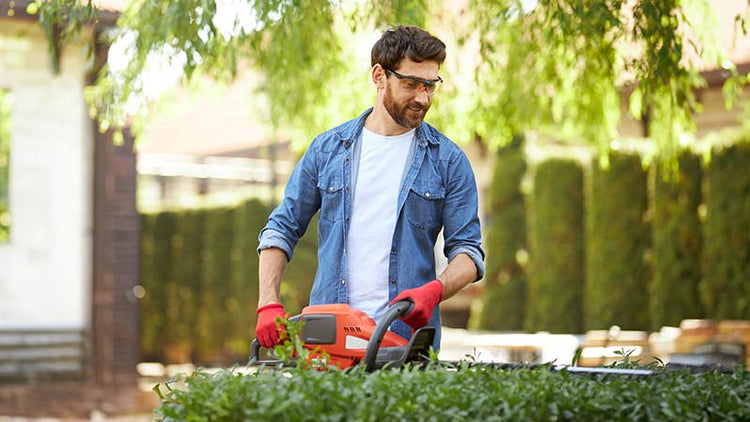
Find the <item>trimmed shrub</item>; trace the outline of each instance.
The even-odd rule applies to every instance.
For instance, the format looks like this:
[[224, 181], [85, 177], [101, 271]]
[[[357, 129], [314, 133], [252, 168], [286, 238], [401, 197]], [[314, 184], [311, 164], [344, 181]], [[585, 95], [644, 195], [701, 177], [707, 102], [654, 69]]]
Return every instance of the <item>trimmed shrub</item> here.
[[[141, 246], [140, 276], [147, 295], [140, 301], [141, 313], [141, 351], [142, 359], [171, 363], [226, 364], [246, 361], [257, 318], [256, 312], [258, 297], [258, 234], [267, 221], [270, 210], [268, 204], [252, 199], [232, 207], [186, 210], [141, 215]], [[307, 304], [317, 265], [317, 219], [313, 219], [306, 235], [298, 242], [293, 260], [288, 266], [282, 286], [282, 300], [290, 313], [297, 313]]]
[[552, 371], [547, 368], [502, 370], [485, 366], [467, 367], [454, 371], [447, 371], [438, 366], [426, 369], [383, 370], [368, 374], [361, 370], [345, 371], [268, 371], [245, 375], [224, 370], [214, 374], [198, 373], [179, 379], [185, 389], [160, 386], [161, 404], [155, 411], [157, 421], [353, 421], [546, 421], [565, 420], [588, 421], [688, 421], [701, 420], [750, 421], [750, 372], [739, 369], [732, 374], [711, 372], [694, 375], [686, 371], [668, 371], [646, 378], [637, 377], [591, 376]]
[[650, 227], [646, 220], [648, 199], [647, 190], [647, 174], [642, 167], [641, 158], [637, 155], [610, 152], [610, 164], [607, 169], [593, 164], [586, 196], [585, 220], [586, 266], [584, 301], [585, 329], [606, 329], [615, 324], [625, 329], [649, 329], [647, 288], [650, 275], [646, 260], [651, 241]]
[[142, 315], [141, 320], [141, 330], [140, 353], [142, 360], [162, 360], [164, 356], [163, 347], [164, 338], [169, 329], [169, 319], [166, 309], [168, 286], [173, 285], [175, 281], [175, 262], [173, 257], [172, 244], [175, 231], [176, 214], [172, 212], [163, 212], [156, 214], [144, 215], [141, 219], [141, 257], [140, 278], [145, 294], [141, 302]]
[[200, 362], [221, 362], [224, 354], [231, 330], [232, 322], [235, 317], [227, 308], [228, 301], [231, 294], [232, 261], [233, 231], [235, 208], [216, 208], [207, 213], [205, 222], [204, 243], [204, 267], [198, 318], [198, 335], [200, 339], [199, 358]]
[[584, 246], [583, 231], [583, 173], [580, 163], [571, 159], [551, 159], [537, 165], [534, 177], [534, 187], [530, 203], [530, 266], [528, 300], [526, 314], [526, 329], [530, 331], [542, 330], [557, 333], [579, 333], [583, 331]]
[[155, 352], [154, 339], [158, 339], [159, 335], [155, 332], [160, 325], [158, 318], [159, 314], [152, 311], [153, 306], [153, 302], [150, 290], [152, 285], [154, 285], [153, 262], [154, 246], [153, 237], [153, 224], [155, 220], [155, 214], [141, 214], [139, 224], [140, 230], [139, 247], [140, 251], [139, 262], [139, 283], [143, 288], [145, 292], [143, 297], [139, 300], [140, 310], [140, 319], [139, 358], [141, 361], [146, 360], [158, 360], [161, 356], [157, 356]]
[[526, 160], [523, 147], [524, 141], [521, 136], [516, 136], [510, 145], [500, 148], [497, 152], [493, 176], [486, 207], [486, 238], [484, 242], [487, 254], [486, 261], [484, 289], [478, 315], [472, 315], [471, 327], [494, 330], [519, 330], [523, 328], [526, 296], [526, 276], [517, 258], [526, 252], [526, 233], [525, 200], [521, 188], [521, 183], [526, 171]]
[[701, 201], [701, 186], [702, 172], [700, 158], [689, 151], [684, 151], [677, 158], [678, 168], [675, 172], [658, 165], [653, 165], [650, 173], [653, 216], [653, 277], [649, 287], [649, 309], [651, 329], [656, 330], [663, 326], [678, 326], [683, 319], [692, 318], [702, 318], [704, 315], [698, 292], [698, 286], [701, 276], [700, 260], [701, 238], [701, 228], [698, 212]]
[[197, 351], [199, 350], [198, 317], [201, 312], [200, 308], [203, 280], [204, 258], [205, 223], [208, 210], [197, 209], [183, 211], [178, 214], [177, 231], [174, 244], [176, 261], [180, 264], [175, 267], [176, 274], [175, 278], [179, 286], [176, 293], [169, 301], [171, 330], [175, 331], [171, 338], [172, 343], [166, 343], [168, 362], [182, 363], [198, 361]]
[[708, 317], [718, 319], [750, 319], [750, 139], [746, 138], [725, 149], [715, 149], [705, 175], [704, 193], [706, 213], [703, 229], [704, 243], [702, 254], [702, 279], [700, 285], [701, 296]]

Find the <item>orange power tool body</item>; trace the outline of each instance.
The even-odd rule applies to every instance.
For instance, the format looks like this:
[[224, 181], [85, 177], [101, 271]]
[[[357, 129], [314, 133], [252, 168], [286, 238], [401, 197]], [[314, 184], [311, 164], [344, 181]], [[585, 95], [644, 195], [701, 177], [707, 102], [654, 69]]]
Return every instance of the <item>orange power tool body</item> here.
[[[392, 304], [384, 315], [377, 323], [365, 313], [345, 304], [316, 305], [305, 307], [300, 315], [294, 316], [290, 320], [301, 319], [303, 323], [301, 337], [305, 348], [312, 351], [312, 359], [320, 358], [324, 351], [328, 356], [327, 363], [332, 366], [344, 369], [360, 364], [364, 365], [367, 372], [386, 367], [395, 368], [401, 366], [406, 362], [423, 362], [427, 360], [436, 330], [432, 327], [424, 327], [414, 331], [411, 338], [407, 340], [388, 330], [392, 322], [411, 311], [413, 304], [409, 299]], [[555, 371], [564, 370], [571, 373], [586, 374], [606, 374], [630, 376], [649, 376], [653, 374], [652, 370], [622, 368], [596, 368], [543, 364]], [[278, 360], [259, 360], [260, 345], [256, 338], [252, 343], [250, 361], [251, 365], [284, 366], [288, 364]], [[486, 365], [503, 369], [521, 368], [532, 369], [541, 364], [477, 362], [471, 365]], [[458, 364], [458, 362], [444, 362], [448, 364]]]
[[[313, 358], [322, 356], [322, 352], [328, 355], [328, 364], [343, 369], [363, 363], [368, 371], [380, 368], [386, 365], [399, 366], [406, 362], [426, 359], [435, 334], [435, 329], [431, 327], [424, 327], [415, 331], [410, 339], [406, 339], [388, 330], [391, 323], [401, 316], [408, 314], [413, 306], [411, 301], [400, 301], [391, 306], [378, 323], [365, 313], [346, 304], [313, 305], [305, 307], [300, 315], [294, 316], [290, 320], [300, 319], [303, 323], [301, 336], [306, 349], [313, 351]], [[251, 364], [275, 364], [279, 361], [259, 361], [259, 352], [260, 346], [256, 339], [252, 342]]]

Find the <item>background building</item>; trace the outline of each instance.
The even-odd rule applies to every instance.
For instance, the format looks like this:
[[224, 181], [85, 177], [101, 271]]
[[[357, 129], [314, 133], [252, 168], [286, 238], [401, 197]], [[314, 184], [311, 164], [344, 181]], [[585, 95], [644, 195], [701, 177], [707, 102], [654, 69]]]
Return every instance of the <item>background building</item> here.
[[46, 36], [36, 17], [25, 13], [29, 1], [4, 1], [0, 1], [0, 85], [8, 110], [3, 125], [8, 127], [9, 149], [6, 153], [6, 237], [0, 244], [0, 414], [47, 415], [88, 415], [94, 408], [106, 412], [129, 411], [137, 407], [136, 376], [138, 333], [138, 308], [133, 289], [137, 283], [138, 243], [138, 221], [135, 204], [135, 161], [132, 138], [126, 135], [124, 144], [113, 146], [111, 134], [99, 134], [98, 125], [90, 119], [83, 92], [107, 56], [107, 46], [98, 43], [101, 28], [115, 24], [116, 13], [103, 4], [97, 26], [84, 28], [79, 39], [64, 45], [59, 55], [59, 73], [54, 72]]

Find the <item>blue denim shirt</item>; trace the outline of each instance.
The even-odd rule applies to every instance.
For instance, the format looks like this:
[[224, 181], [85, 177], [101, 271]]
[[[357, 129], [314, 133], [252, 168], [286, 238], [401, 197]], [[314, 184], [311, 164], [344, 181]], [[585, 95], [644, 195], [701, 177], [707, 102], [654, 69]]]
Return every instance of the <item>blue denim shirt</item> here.
[[[477, 281], [483, 277], [484, 269], [475, 179], [468, 159], [459, 147], [427, 123], [422, 123], [415, 131], [416, 144], [398, 196], [398, 217], [393, 237], [389, 267], [389, 299], [395, 298], [401, 291], [422, 285], [436, 278], [434, 247], [439, 232], [443, 229], [445, 257], [450, 261], [461, 253], [467, 254], [477, 266]], [[281, 248], [291, 261], [294, 247], [316, 212], [320, 211], [318, 231], [318, 267], [310, 298], [310, 304], [348, 303], [346, 274], [347, 234], [353, 203], [353, 169], [358, 169], [359, 149], [354, 147], [359, 140], [369, 109], [357, 118], [325, 132], [315, 138], [295, 168], [286, 186], [284, 199], [270, 216], [267, 224], [260, 232], [258, 250], [274, 247]], [[437, 329], [434, 347], [438, 350], [440, 343], [440, 314], [437, 306], [428, 325]], [[411, 336], [412, 329], [398, 319], [390, 329], [407, 339]]]

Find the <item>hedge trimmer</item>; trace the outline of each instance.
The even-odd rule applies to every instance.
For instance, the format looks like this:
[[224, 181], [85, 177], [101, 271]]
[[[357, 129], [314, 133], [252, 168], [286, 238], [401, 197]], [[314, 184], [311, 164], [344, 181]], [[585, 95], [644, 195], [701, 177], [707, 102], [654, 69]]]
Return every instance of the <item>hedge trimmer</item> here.
[[[412, 301], [400, 301], [390, 307], [378, 324], [364, 312], [353, 308], [347, 304], [313, 305], [305, 307], [300, 315], [289, 318], [290, 323], [302, 323], [301, 336], [303, 347], [309, 351], [310, 359], [325, 359], [329, 365], [343, 369], [349, 368], [363, 363], [368, 372], [385, 366], [398, 367], [407, 362], [416, 362], [428, 360], [430, 347], [433, 342], [435, 331], [434, 327], [424, 327], [416, 330], [409, 341], [387, 329], [399, 317], [407, 314], [413, 306]], [[259, 360], [260, 344], [255, 338], [251, 346], [250, 364], [259, 364], [272, 365], [285, 364], [280, 360]]]
[[[425, 363], [430, 361], [431, 349], [435, 333], [434, 327], [424, 327], [416, 330], [408, 341], [387, 329], [396, 319], [409, 313], [414, 305], [411, 301], [406, 300], [392, 304], [378, 323], [365, 313], [345, 304], [312, 305], [305, 307], [300, 315], [289, 318], [292, 323], [302, 322], [300, 337], [303, 347], [308, 353], [308, 359], [318, 359], [325, 360], [326, 364], [343, 369], [362, 364], [368, 372], [385, 367], [394, 368], [400, 367], [408, 362]], [[489, 363], [475, 362], [468, 365], [487, 365], [503, 369], [518, 368], [533, 368], [544, 366], [556, 371], [565, 370], [572, 373], [647, 376], [656, 372], [645, 369], [632, 369], [596, 367], [597, 368], [544, 364]], [[260, 360], [260, 343], [254, 338], [251, 347], [250, 365], [273, 366], [290, 364], [282, 360]], [[458, 367], [458, 362], [445, 362], [454, 363]]]

